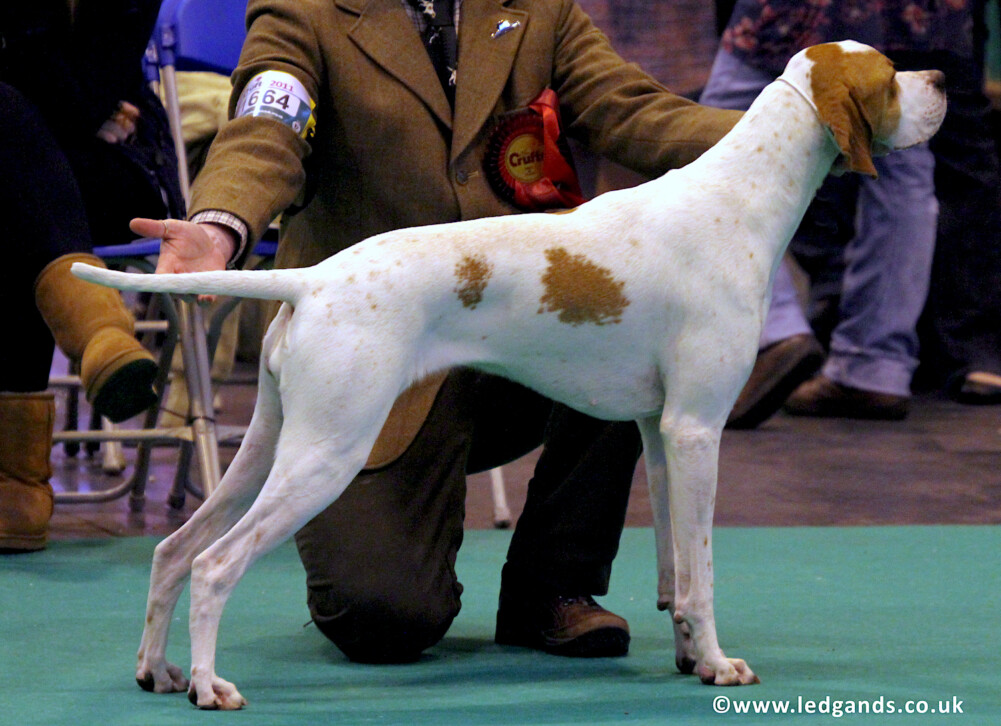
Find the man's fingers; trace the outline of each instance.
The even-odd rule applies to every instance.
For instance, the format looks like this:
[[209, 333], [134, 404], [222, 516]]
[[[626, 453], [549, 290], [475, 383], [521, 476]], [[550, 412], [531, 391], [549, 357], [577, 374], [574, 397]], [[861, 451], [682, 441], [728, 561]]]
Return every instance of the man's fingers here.
[[157, 220], [142, 218], [136, 218], [131, 221], [129, 226], [131, 231], [143, 237], [163, 237], [165, 227], [163, 220]]

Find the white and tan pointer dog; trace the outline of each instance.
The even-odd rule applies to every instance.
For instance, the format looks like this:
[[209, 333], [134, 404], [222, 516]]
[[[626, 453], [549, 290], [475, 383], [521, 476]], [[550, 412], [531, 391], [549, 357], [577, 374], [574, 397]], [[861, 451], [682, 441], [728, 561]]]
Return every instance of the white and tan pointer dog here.
[[185, 578], [191, 572], [191, 700], [204, 708], [238, 709], [246, 703], [235, 687], [214, 673], [217, 631], [225, 601], [249, 564], [290, 536], [340, 495], [363, 466], [396, 397], [418, 377], [461, 364], [508, 377], [585, 413], [605, 419], [637, 420], [642, 433], [657, 536], [658, 606], [673, 613], [677, 665], [710, 684], [748, 684], [758, 679], [744, 661], [725, 657], [718, 644], [713, 609], [712, 523], [721, 428], [753, 364], [775, 268], [815, 191], [838, 160], [851, 170], [874, 174], [870, 155], [925, 142], [938, 128], [946, 111], [942, 74], [936, 71], [896, 73], [887, 58], [866, 46], [847, 42], [813, 47], [795, 56], [780, 79], [768, 86], [732, 132], [696, 162], [634, 189], [605, 194], [570, 213], [520, 215], [397, 231], [373, 237], [309, 269], [130, 276], [74, 264], [78, 277], [123, 289], [232, 295], [285, 301], [264, 340], [257, 405], [246, 438], [218, 488], [184, 526], [157, 547], [136, 674], [142, 687], [162, 693], [189, 688], [181, 670], [164, 660], [168, 627]]

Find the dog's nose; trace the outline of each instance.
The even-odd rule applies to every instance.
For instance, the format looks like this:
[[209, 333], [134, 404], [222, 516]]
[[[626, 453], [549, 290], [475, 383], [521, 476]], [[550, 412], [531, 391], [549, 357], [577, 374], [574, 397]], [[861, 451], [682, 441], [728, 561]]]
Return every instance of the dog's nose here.
[[928, 71], [930, 84], [932, 85], [934, 89], [941, 92], [945, 92], [945, 75], [942, 71], [932, 70]]

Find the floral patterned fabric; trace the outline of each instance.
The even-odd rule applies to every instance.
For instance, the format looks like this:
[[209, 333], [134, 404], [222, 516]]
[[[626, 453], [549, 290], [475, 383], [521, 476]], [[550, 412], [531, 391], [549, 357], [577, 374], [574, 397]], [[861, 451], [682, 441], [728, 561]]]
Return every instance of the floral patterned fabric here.
[[891, 55], [895, 51], [947, 51], [968, 57], [973, 55], [971, 0], [780, 0], [738, 0], [722, 39], [722, 47], [750, 65], [777, 74], [781, 73], [788, 59], [801, 49], [818, 43], [850, 39], [865, 43]]

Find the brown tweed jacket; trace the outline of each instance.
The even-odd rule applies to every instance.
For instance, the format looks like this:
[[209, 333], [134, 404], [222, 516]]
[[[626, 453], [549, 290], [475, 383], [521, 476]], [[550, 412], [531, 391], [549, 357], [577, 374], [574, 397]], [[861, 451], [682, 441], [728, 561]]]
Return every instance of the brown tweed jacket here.
[[[221, 208], [245, 220], [253, 237], [260, 235], [273, 218], [284, 211], [277, 263], [281, 267], [309, 266], [371, 235], [398, 228], [518, 212], [492, 190], [483, 167], [491, 121], [499, 114], [525, 106], [548, 86], [559, 95], [564, 131], [591, 150], [650, 177], [692, 161], [728, 131], [740, 114], [701, 107], [673, 94], [634, 65], [625, 63], [574, 0], [464, 0], [461, 11], [457, 92], [453, 116], [418, 33], [398, 0], [249, 0], [248, 35], [236, 73], [231, 113], [244, 84], [263, 70], [280, 70], [296, 76], [316, 102], [316, 134], [305, 142], [290, 128], [267, 118], [239, 117], [223, 127], [194, 186], [191, 212]], [[507, 20], [513, 29], [494, 36], [500, 22]]]

